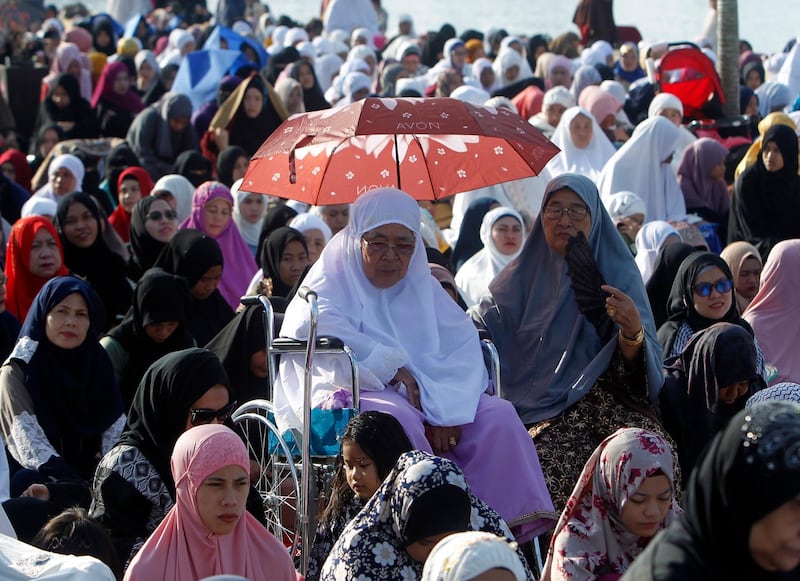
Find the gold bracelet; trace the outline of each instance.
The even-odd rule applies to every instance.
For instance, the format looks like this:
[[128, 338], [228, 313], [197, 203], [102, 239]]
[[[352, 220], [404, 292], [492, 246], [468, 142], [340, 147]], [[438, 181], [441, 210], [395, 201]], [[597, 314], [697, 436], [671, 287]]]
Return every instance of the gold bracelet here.
[[622, 344], [628, 346], [637, 346], [643, 343], [644, 337], [644, 331], [642, 326], [633, 338], [629, 338], [623, 334], [620, 328], [619, 335], [619, 339]]

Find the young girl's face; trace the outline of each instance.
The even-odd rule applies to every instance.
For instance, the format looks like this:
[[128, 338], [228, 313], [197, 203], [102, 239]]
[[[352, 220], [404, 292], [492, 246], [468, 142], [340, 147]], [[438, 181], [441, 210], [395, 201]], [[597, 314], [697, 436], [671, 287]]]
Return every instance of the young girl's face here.
[[356, 496], [362, 500], [368, 500], [375, 492], [382, 482], [378, 474], [377, 467], [372, 459], [355, 443], [343, 443], [342, 450], [343, 460], [346, 478], [349, 486]]
[[670, 507], [673, 497], [673, 487], [669, 479], [663, 473], [645, 479], [639, 488], [622, 507], [620, 518], [623, 525], [631, 532], [643, 538], [651, 538], [659, 531]]

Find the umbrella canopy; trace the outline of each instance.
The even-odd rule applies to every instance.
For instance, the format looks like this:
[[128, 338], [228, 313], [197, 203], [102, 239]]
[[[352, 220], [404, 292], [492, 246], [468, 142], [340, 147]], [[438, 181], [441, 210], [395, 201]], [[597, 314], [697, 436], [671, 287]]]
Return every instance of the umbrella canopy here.
[[288, 119], [266, 140], [253, 157], [243, 181], [241, 190], [279, 196], [317, 205], [353, 202], [360, 195], [375, 188], [398, 187], [420, 200], [434, 200], [486, 186], [536, 175], [559, 149], [524, 119], [506, 109], [478, 106], [450, 98], [368, 98], [342, 108], [295, 115]]

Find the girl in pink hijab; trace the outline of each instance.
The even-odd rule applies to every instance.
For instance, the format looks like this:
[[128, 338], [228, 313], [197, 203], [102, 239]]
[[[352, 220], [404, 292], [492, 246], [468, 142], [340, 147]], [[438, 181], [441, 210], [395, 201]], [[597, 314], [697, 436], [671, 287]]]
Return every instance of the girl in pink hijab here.
[[296, 574], [288, 551], [245, 508], [249, 487], [249, 456], [241, 439], [227, 427], [217, 424], [205, 424], [188, 429], [177, 441], [171, 459], [171, 470], [176, 486], [176, 504], [133, 559], [124, 577], [125, 581], [168, 579], [176, 581], [193, 581], [216, 575], [237, 575], [252, 580], [295, 581]]
[[254, 257], [233, 220], [233, 196], [229, 188], [220, 182], [208, 181], [201, 184], [195, 191], [192, 202], [192, 212], [188, 219], [180, 225], [181, 229], [197, 229], [217, 241], [222, 251], [224, 263], [222, 276], [219, 288], [222, 295], [234, 310], [238, 307], [241, 298], [247, 291], [251, 279], [258, 269]]

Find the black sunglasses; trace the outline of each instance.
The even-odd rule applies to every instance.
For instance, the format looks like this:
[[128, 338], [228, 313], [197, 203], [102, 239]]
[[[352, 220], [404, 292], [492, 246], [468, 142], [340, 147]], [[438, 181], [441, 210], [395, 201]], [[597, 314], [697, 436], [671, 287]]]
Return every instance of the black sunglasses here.
[[190, 410], [191, 414], [190, 423], [194, 426], [208, 424], [216, 419], [220, 422], [225, 422], [231, 415], [237, 407], [237, 402], [233, 401], [227, 405], [217, 410], [204, 408]]
[[707, 282], [699, 283], [693, 286], [692, 289], [694, 293], [701, 297], [709, 297], [713, 290], [716, 290], [720, 294], [725, 294], [731, 291], [732, 287], [732, 281], [728, 279], [721, 279], [713, 283]]
[[155, 210], [157, 211], [152, 211], [146, 215], [148, 220], [159, 221], [164, 217], [168, 220], [173, 220], [177, 219], [177, 213], [172, 210], [167, 210], [163, 212]]

